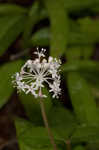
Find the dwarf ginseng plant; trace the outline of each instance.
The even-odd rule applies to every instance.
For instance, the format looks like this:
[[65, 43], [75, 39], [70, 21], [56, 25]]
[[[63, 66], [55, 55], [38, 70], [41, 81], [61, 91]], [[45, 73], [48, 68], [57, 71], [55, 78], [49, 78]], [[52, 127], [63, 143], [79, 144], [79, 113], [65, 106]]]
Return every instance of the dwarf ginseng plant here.
[[46, 58], [44, 53], [46, 50], [42, 48], [40, 52], [39, 51], [37, 47], [37, 51], [33, 53], [37, 55], [37, 58], [34, 60], [28, 60], [22, 67], [20, 72], [18, 72], [13, 76], [14, 80], [12, 81], [14, 85], [15, 88], [16, 86], [18, 91], [23, 91], [27, 94], [30, 93], [36, 98], [38, 98], [39, 96], [40, 102], [42, 116], [45, 124], [46, 129], [47, 127], [49, 137], [52, 145], [53, 145], [54, 150], [57, 150], [56, 144], [55, 144], [53, 136], [49, 127], [47, 117], [45, 111], [44, 103], [43, 102], [43, 98], [44, 98], [48, 97], [42, 92], [42, 88], [44, 88], [44, 83], [48, 84], [49, 88], [49, 92], [53, 93], [53, 98], [58, 98], [61, 92], [60, 83], [60, 74], [59, 76], [61, 61], [57, 59], [50, 56], [49, 55], [48, 61]]

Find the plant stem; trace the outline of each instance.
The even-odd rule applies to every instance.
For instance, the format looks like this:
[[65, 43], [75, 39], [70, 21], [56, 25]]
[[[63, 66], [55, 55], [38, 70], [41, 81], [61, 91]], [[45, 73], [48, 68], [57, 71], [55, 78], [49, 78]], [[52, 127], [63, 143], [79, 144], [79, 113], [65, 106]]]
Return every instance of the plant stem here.
[[71, 150], [71, 144], [69, 140], [67, 140], [66, 143], [67, 148], [65, 149], [70, 150]]
[[46, 116], [44, 104], [42, 98], [40, 98], [40, 103], [41, 111], [43, 119], [45, 126], [48, 131], [48, 136], [49, 134], [50, 141], [52, 145], [54, 150], [57, 150], [56, 143], [55, 145], [54, 139], [48, 124], [47, 116]]

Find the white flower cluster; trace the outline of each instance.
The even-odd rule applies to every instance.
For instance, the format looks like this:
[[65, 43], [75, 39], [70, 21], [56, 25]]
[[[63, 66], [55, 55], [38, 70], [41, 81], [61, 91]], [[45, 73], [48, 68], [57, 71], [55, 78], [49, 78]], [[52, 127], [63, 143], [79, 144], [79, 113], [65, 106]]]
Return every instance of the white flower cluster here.
[[17, 72], [14, 76], [15, 80], [13, 81], [14, 85], [19, 91], [21, 90], [28, 94], [29, 92], [36, 97], [48, 97], [45, 95], [43, 95], [42, 90], [43, 87], [44, 89], [44, 83], [46, 83], [48, 84], [50, 89], [49, 92], [53, 92], [53, 98], [56, 97], [57, 99], [61, 91], [60, 86], [60, 81], [59, 68], [61, 64], [60, 60], [57, 60], [57, 59], [50, 56], [47, 61], [45, 58], [44, 52], [46, 51], [45, 49], [41, 49], [41, 52], [39, 52], [37, 48], [37, 53], [36, 51], [34, 54], [36, 54], [38, 57], [34, 60], [29, 60], [24, 64], [19, 73]]

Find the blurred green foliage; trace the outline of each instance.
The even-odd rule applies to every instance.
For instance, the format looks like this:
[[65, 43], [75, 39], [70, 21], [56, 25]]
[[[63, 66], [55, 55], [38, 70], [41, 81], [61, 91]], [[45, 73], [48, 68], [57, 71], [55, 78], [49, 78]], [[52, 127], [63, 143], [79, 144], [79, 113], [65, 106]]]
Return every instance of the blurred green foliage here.
[[[45, 47], [49, 47], [49, 51], [47, 51], [51, 56], [58, 57], [62, 57], [68, 61], [62, 64], [61, 70], [65, 80], [69, 94], [71, 105], [72, 103], [72, 109], [68, 109], [64, 107], [61, 103], [61, 99], [56, 101], [52, 99], [46, 88], [45, 90], [48, 96], [44, 103], [45, 103], [46, 112], [48, 117], [49, 123], [53, 132], [54, 137], [58, 147], [58, 149], [66, 149], [64, 145], [69, 139], [73, 150], [86, 150], [84, 149], [93, 150], [99, 148], [99, 116], [98, 118], [99, 112], [97, 104], [96, 106], [95, 96], [92, 92], [93, 87], [99, 91], [99, 62], [91, 60], [91, 56], [92, 56], [94, 52], [95, 44], [99, 43], [99, 19], [93, 19], [91, 15], [98, 16], [99, 12], [99, 0], [53, 0], [41, 0], [39, 1], [35, 1], [30, 8], [27, 8], [12, 4], [0, 4], [0, 56], [2, 56], [15, 40], [21, 35], [21, 43], [22, 52], [27, 49], [37, 46]], [[38, 100], [34, 99], [31, 95], [24, 95], [23, 93], [18, 96], [23, 105], [25, 109], [27, 115], [29, 119], [28, 121], [19, 118], [15, 119], [15, 123], [20, 150], [52, 150], [48, 136], [42, 120], [41, 113]], [[7, 102], [13, 92], [13, 89], [11, 83], [11, 75], [18, 71], [25, 59], [21, 58], [19, 60], [5, 63], [0, 66], [0, 108], [2, 108]], [[49, 24], [35, 30], [35, 28], [40, 22], [44, 23], [45, 19], [49, 21]], [[82, 146], [83, 141], [86, 145]], [[65, 92], [65, 89], [61, 89]], [[94, 145], [92, 149], [92, 144]]]
[[[2, 107], [7, 101], [11, 95], [14, 89], [13, 89], [12, 85], [12, 81], [11, 77], [13, 74], [13, 72], [17, 72], [17, 70], [19, 70], [22, 64], [22, 60], [18, 60], [19, 61], [15, 61], [13, 64], [13, 62], [7, 63], [0, 67], [0, 108], [2, 108]], [[5, 92], [6, 90], [6, 94]]]

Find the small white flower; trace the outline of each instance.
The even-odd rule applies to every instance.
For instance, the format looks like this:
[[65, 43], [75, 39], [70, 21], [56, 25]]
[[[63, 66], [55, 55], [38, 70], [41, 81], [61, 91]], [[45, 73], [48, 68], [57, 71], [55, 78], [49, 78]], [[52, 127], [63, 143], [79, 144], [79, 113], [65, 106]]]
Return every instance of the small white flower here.
[[54, 97], [58, 98], [58, 96], [61, 92], [60, 85], [60, 80], [59, 69], [61, 64], [60, 60], [57, 60], [57, 59], [50, 56], [48, 59], [48, 62], [47, 59], [45, 57], [44, 52], [47, 50], [43, 49], [42, 48], [40, 53], [37, 48], [37, 52], [34, 53], [39, 57], [34, 60], [28, 60], [22, 67], [20, 72], [15, 74], [14, 76], [15, 80], [13, 82], [15, 86], [16, 86], [18, 90], [22, 90], [23, 91], [27, 94], [30, 93], [36, 97], [48, 97], [45, 95], [43, 95], [42, 90], [43, 87], [44, 89], [44, 83], [46, 83], [48, 84], [50, 89], [49, 92], [53, 92], [53, 99]]
[[[56, 98], [54, 97], [58, 98], [59, 93], [60, 95], [61, 90], [59, 86], [60, 86], [60, 80], [56, 80], [52, 83], [54, 84], [50, 84], [50, 88], [52, 88], [48, 91], [51, 92], [55, 93], [53, 94], [53, 98]], [[58, 94], [57, 95], [57, 93], [58, 93]]]

